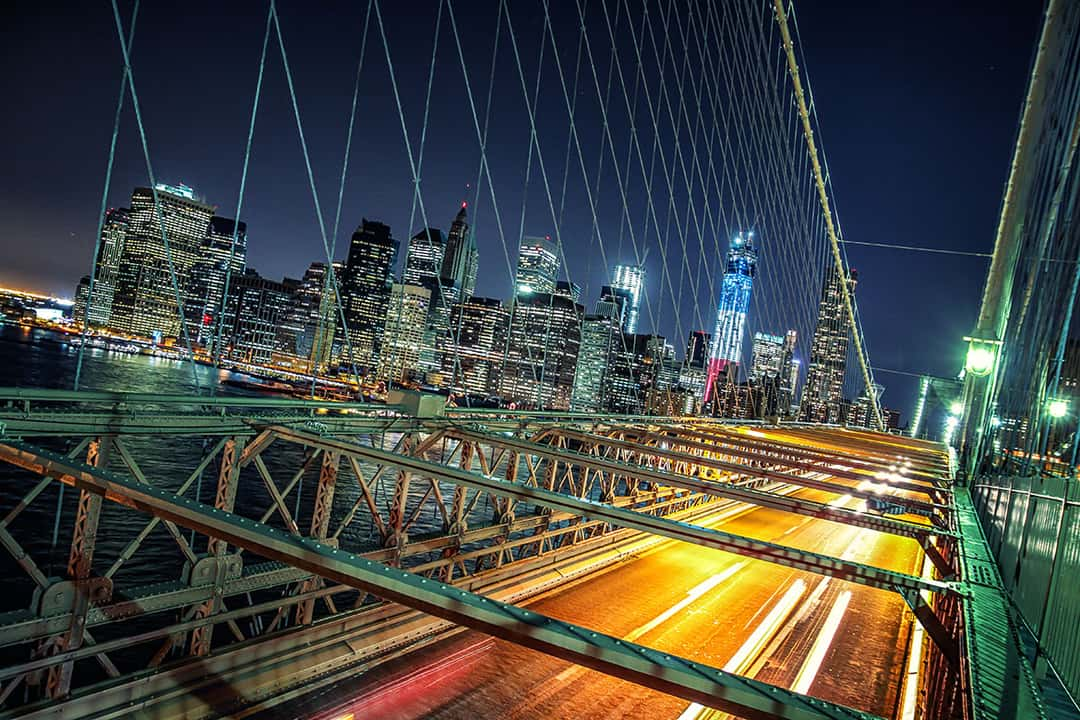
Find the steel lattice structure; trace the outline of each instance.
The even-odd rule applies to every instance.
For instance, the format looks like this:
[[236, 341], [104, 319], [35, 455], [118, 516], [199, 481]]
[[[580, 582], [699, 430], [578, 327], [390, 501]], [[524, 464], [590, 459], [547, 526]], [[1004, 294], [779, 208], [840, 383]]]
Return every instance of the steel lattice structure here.
[[[465, 625], [687, 699], [753, 717], [859, 717], [851, 710], [540, 616], [513, 604], [517, 590], [544, 567], [643, 535], [689, 542], [901, 594], [934, 642], [928, 678], [941, 701], [938, 717], [977, 716], [970, 699], [971, 678], [983, 677], [967, 658], [980, 636], [965, 631], [975, 598], [945, 454], [930, 444], [871, 433], [795, 426], [751, 428], [689, 418], [599, 417], [466, 411], [426, 419], [405, 415], [393, 407], [282, 400], [180, 397], [6, 390], [0, 458], [24, 471], [25, 490], [0, 523], [0, 541], [33, 583], [25, 609], [5, 612], [0, 623], [0, 645], [12, 659], [0, 673], [6, 705], [30, 710], [67, 697], [85, 707], [111, 708], [149, 668], [157, 670], [141, 693], [191, 688], [193, 669], [261, 647], [263, 660], [288, 656], [299, 646], [329, 642], [328, 628], [395, 652], [450, 623]], [[936, 578], [918, 577], [702, 526], [694, 520], [724, 504], [747, 503], [894, 534], [921, 545], [936, 570]], [[14, 534], [18, 519], [58, 483], [79, 491], [74, 516], [63, 518], [71, 539], [64, 578], [49, 577], [27, 539]], [[863, 483], [874, 483], [912, 513], [900, 519], [846, 510], [776, 492], [783, 486], [806, 486], [854, 496]], [[141, 585], [123, 571], [154, 533], [167, 535], [175, 553], [172, 582]], [[162, 446], [183, 441], [201, 448], [183, 478], [162, 478], [146, 469]], [[120, 531], [108, 512], [118, 505], [149, 516], [123, 546], [102, 557], [99, 539]], [[139, 647], [147, 662], [132, 668], [113, 658]], [[108, 680], [87, 696], [84, 685], [104, 675]], [[283, 692], [261, 687], [248, 703]], [[202, 474], [215, 484], [192, 497]], [[369, 541], [359, 542], [352, 528], [365, 525]]]

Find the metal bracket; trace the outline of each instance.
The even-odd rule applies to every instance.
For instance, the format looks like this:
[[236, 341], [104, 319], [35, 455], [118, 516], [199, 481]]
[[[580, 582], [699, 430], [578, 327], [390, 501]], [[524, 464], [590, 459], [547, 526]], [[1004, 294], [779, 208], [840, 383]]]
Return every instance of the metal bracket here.
[[239, 579], [242, 575], [243, 561], [241, 554], [235, 553], [222, 556], [202, 555], [194, 565], [189, 562], [185, 562], [181, 577], [182, 582], [191, 587], [212, 586], [220, 582]]
[[920, 591], [897, 587], [897, 591], [903, 598], [953, 670], [959, 672], [961, 666], [959, 645], [958, 640], [941, 621], [934, 610], [923, 598]]
[[32, 610], [37, 616], [42, 618], [62, 616], [71, 612], [81, 585], [90, 605], [101, 605], [111, 601], [113, 586], [112, 580], [104, 577], [92, 577], [79, 581], [51, 578], [48, 587], [35, 589], [32, 600]]

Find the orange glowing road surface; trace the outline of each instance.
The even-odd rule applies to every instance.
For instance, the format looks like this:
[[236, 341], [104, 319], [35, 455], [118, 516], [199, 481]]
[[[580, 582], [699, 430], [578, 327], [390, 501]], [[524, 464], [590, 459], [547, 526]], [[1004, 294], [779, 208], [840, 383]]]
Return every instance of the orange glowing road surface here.
[[[902, 689], [913, 625], [911, 614], [898, 595], [670, 540], [640, 557], [536, 600], [529, 606], [554, 617], [635, 640], [649, 646], [886, 717], [901, 715]], [[332, 720], [349, 716], [379, 718], [686, 718], [719, 716], [713, 711], [511, 644], [469, 630], [402, 657], [283, 710], [283, 716]], [[730, 531], [918, 575], [924, 560], [914, 540], [777, 511], [726, 503], [711, 523]], [[817, 490], [782, 488], [794, 496], [860, 509], [862, 501]]]

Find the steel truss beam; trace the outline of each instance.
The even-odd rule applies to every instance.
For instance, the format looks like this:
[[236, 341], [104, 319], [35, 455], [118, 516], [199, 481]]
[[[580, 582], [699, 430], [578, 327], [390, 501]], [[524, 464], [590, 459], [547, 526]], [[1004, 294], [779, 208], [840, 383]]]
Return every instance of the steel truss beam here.
[[[889, 467], [865, 467], [863, 471], [838, 469], [832, 461], [792, 459], [793, 454], [787, 449], [752, 446], [735, 442], [707, 441], [689, 439], [676, 432], [660, 432], [644, 429], [620, 429], [617, 434], [651, 442], [666, 442], [672, 446], [722, 454], [754, 461], [762, 461], [800, 470], [826, 472], [835, 477], [858, 481], [870, 481], [886, 484], [896, 488], [933, 496], [941, 492], [941, 488], [904, 481], [899, 481], [893, 478], [883, 480], [876, 477], [875, 473], [885, 471]], [[851, 466], [851, 460], [846, 458], [843, 462]]]
[[[936, 543], [955, 540], [955, 534], [947, 530], [833, 506], [826, 504], [731, 484], [706, 481], [682, 474], [661, 471], [639, 465], [634, 465], [523, 440], [486, 435], [482, 442], [479, 434], [452, 430], [449, 435], [467, 441], [514, 449], [550, 459], [570, 462], [594, 471], [634, 475], [639, 479], [792, 513], [916, 539], [943, 580], [952, 580], [957, 570], [941, 553]], [[615, 447], [641, 455], [645, 454], [682, 463], [690, 463], [712, 467], [717, 467], [706, 458], [637, 444], [600, 435], [558, 429], [550, 432], [549, 437], [564, 437], [588, 444]], [[747, 469], [746, 474], [759, 475], [754, 469]]]
[[[732, 484], [703, 480], [688, 475], [660, 470], [519, 439], [452, 430], [448, 435], [472, 442], [514, 449], [534, 455], [569, 462], [591, 470], [621, 474], [631, 474], [642, 480], [685, 489], [783, 511], [922, 540], [931, 536], [949, 537], [953, 534], [920, 524], [867, 514], [814, 501], [791, 497]], [[588, 445], [603, 445], [620, 448], [637, 454], [708, 467], [716, 467], [713, 461], [707, 458], [593, 434], [560, 430], [552, 433]], [[761, 475], [755, 468], [739, 469], [740, 474]]]
[[650, 688], [749, 718], [873, 718], [865, 713], [726, 672], [500, 602], [428, 578], [365, 559], [310, 538], [300, 537], [153, 487], [139, 484], [28, 444], [13, 442], [0, 445], [0, 455], [8, 462], [136, 510], [159, 517], [314, 574], [430, 614]]
[[[214, 597], [214, 585], [193, 586], [166, 583], [125, 590], [121, 599], [105, 604], [93, 604], [87, 613], [86, 626], [91, 628], [138, 617], [195, 606], [210, 600]], [[557, 513], [547, 517], [532, 516], [518, 519], [508, 528], [500, 526], [486, 526], [470, 529], [461, 538], [445, 536], [410, 543], [398, 552], [402, 558], [413, 557], [466, 544], [488, 540], [510, 533], [534, 531], [550, 522], [559, 522], [576, 517], [567, 513]], [[39, 617], [27, 609], [0, 613], [0, 648], [57, 635], [71, 622], [71, 613]], [[276, 563], [261, 563], [244, 569], [243, 577], [226, 580], [222, 594], [226, 598], [307, 581], [312, 577], [309, 573]], [[504, 548], [539, 542], [551, 543], [561, 536], [603, 525], [601, 520], [548, 530], [544, 533], [505, 543]], [[451, 563], [496, 552], [493, 547], [482, 547], [475, 550], [409, 567], [410, 571], [419, 573], [442, 568]], [[664, 511], [688, 498], [673, 496], [672, 491], [654, 493], [634, 499], [624, 497], [615, 499], [617, 505], [626, 505], [652, 497], [655, 501], [649, 508]], [[394, 559], [396, 549], [382, 549], [357, 554], [361, 558], [387, 563]], [[215, 616], [164, 628], [163, 635], [220, 620]], [[298, 596], [274, 602], [274, 609], [300, 601]]]
[[[806, 459], [865, 468], [874, 471], [884, 470], [897, 463], [897, 457], [877, 456], [871, 459], [852, 457], [851, 453], [826, 449], [814, 444], [801, 444], [773, 437], [766, 431], [761, 432], [762, 437], [753, 437], [729, 427], [714, 425], [703, 426], [699, 424], [671, 423], [658, 422], [657, 426], [667, 428], [681, 435], [691, 435], [702, 439], [725, 443], [737, 444], [744, 447], [757, 447], [772, 451], [789, 453]], [[943, 468], [936, 464], [932, 467], [924, 463], [925, 467], [920, 471], [929, 481], [940, 472], [947, 472], [947, 468]], [[797, 429], [780, 425], [779, 432], [791, 433]], [[821, 428], [818, 433], [825, 435], [828, 431]]]
[[[281, 439], [361, 458], [423, 475], [436, 477], [498, 495], [577, 515], [592, 520], [602, 520], [616, 526], [626, 527], [682, 541], [689, 542], [794, 568], [891, 591], [906, 588], [942, 593], [957, 592], [951, 583], [934, 581], [790, 547], [636, 512], [538, 487], [505, 481], [408, 456], [403, 456], [341, 440], [323, 437], [285, 427], [271, 427], [272, 431]], [[481, 440], [487, 442], [487, 436], [480, 435]]]
[[[642, 452], [677, 462], [685, 462], [737, 474], [750, 475], [774, 481], [827, 491], [839, 495], [848, 495], [865, 499], [882, 497], [877, 493], [806, 476], [747, 466], [675, 451], [662, 449], [594, 434], [558, 429], [555, 433], [588, 444], [604, 444], [638, 453]], [[553, 451], [551, 447], [514, 438], [457, 430], [450, 433], [467, 440], [516, 449], [518, 451], [558, 458], [551, 453], [567, 454], [583, 463], [594, 461], [591, 456], [569, 453], [563, 450]], [[657, 477], [648, 479], [675, 486], [693, 482], [695, 491], [707, 492], [721, 486], [706, 482], [695, 482], [688, 478], [656, 471]], [[947, 510], [947, 506], [890, 496], [890, 501], [913, 511], [920, 511], [934, 515]], [[820, 512], [832, 513], [836, 521], [857, 524], [864, 522], [873, 523], [870, 515], [863, 515], [863, 520], [858, 519], [858, 513], [837, 508], [831, 508]], [[908, 532], [898, 533], [901, 527], [920, 527], [916, 524], [884, 518], [877, 518], [887, 522], [870, 528], [915, 537], [921, 537]], [[630, 471], [643, 478], [648, 471], [637, 466], [620, 464], [605, 470], [623, 473]], [[943, 531], [924, 527], [924, 533], [938, 534]], [[595, 458], [596, 463], [610, 462]]]

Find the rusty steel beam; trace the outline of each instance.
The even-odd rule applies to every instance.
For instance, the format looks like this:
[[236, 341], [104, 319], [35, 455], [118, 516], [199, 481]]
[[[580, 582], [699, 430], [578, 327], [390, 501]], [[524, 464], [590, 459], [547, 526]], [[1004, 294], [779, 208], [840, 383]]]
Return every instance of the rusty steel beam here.
[[530, 648], [668, 694], [753, 719], [796, 718], [863, 718], [870, 720], [871, 715], [726, 672], [507, 604], [405, 571], [365, 559], [310, 538], [302, 538], [216, 508], [140, 484], [28, 444], [11, 442], [0, 444], [0, 458], [12, 464], [55, 479], [127, 507], [162, 518], [345, 585]]

